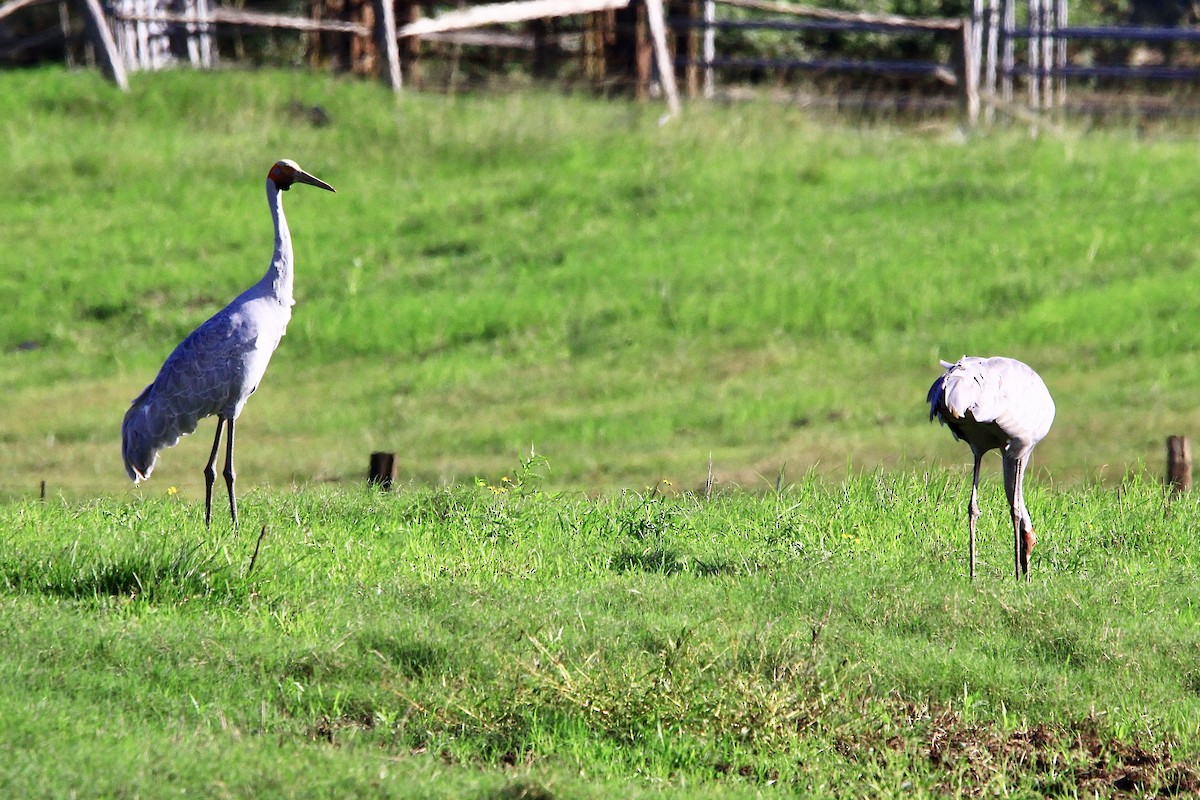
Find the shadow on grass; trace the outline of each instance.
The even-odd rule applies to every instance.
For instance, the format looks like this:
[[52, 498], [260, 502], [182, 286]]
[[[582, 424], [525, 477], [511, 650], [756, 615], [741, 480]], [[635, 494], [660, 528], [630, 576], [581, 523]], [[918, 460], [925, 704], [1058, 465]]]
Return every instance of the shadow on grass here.
[[540, 783], [531, 779], [522, 778], [513, 780], [501, 788], [484, 792], [480, 796], [481, 800], [554, 800], [557, 796], [549, 789]]
[[226, 599], [247, 594], [246, 585], [228, 564], [215, 564], [211, 558], [199, 555], [197, 546], [175, 552], [142, 552], [118, 555], [110, 559], [93, 561], [65, 552], [58, 557], [24, 560], [19, 555], [11, 555], [0, 563], [0, 585], [11, 591], [69, 599], [90, 599], [102, 597], [138, 599], [146, 601], [168, 601], [201, 596], [219, 596]]
[[735, 571], [735, 566], [726, 562], [711, 562], [686, 556], [667, 549], [656, 548], [642, 551], [623, 551], [612, 560], [612, 568], [620, 572], [638, 571], [666, 575], [673, 575], [687, 573], [704, 576], [711, 576], [729, 574]]
[[408, 678], [420, 678], [447, 668], [451, 661], [448, 651], [443, 647], [416, 642], [399, 642], [394, 640], [376, 642], [370, 649], [381, 654], [398, 673]]

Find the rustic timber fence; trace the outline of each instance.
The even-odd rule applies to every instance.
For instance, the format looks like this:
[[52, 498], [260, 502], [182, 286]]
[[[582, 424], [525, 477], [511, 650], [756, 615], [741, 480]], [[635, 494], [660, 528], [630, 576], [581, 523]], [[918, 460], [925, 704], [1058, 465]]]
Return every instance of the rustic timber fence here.
[[[1067, 0], [1027, 0], [1026, 26], [1020, 27], [1016, 23], [1017, 0], [987, 0], [987, 9], [982, 14], [976, 0], [975, 13], [986, 33], [984, 91], [1006, 102], [1012, 102], [1014, 79], [1024, 77], [1027, 86], [1029, 107], [1036, 110], [1066, 105], [1067, 97], [1067, 79], [1099, 79], [1133, 81], [1200, 81], [1200, 68], [1156, 65], [1104, 64], [1071, 64], [1068, 56], [1068, 43], [1105, 40], [1169, 43], [1200, 42], [1200, 29], [1183, 27], [1141, 26], [1069, 26]], [[1017, 62], [1015, 55], [1017, 42], [1024, 42], [1026, 56], [1023, 65]]]
[[[471, 6], [421, 18], [419, 5], [411, 0], [360, 0], [352, 4], [361, 12], [355, 20], [258, 12], [213, 4], [205, 0], [108, 0], [107, 8], [101, 8], [101, 0], [71, 0], [86, 21], [96, 61], [122, 88], [127, 88], [125, 69], [155, 69], [180, 61], [199, 67], [213, 66], [217, 54], [212, 42], [219, 28], [256, 28], [339, 35], [369, 43], [359, 51], [369, 51], [369, 59], [385, 82], [398, 91], [403, 84], [400, 43], [424, 40], [447, 40], [486, 45], [511, 45], [516, 36], [478, 30], [484, 27], [543, 21], [563, 16], [595, 17], [630, 7], [630, 0], [523, 0]], [[670, 63], [662, 0], [638, 0], [639, 28], [645, 27], [647, 34], [639, 37], [636, 61]], [[53, 0], [0, 0], [0, 20], [23, 8]], [[660, 82], [672, 111], [679, 107], [672, 72], [661, 73]], [[397, 5], [406, 11], [404, 24], [397, 24]], [[325, 0], [312, 0], [314, 10], [325, 6]]]
[[[702, 17], [690, 16], [671, 20], [676, 29], [685, 31], [685, 54], [674, 62], [685, 69], [685, 82], [692, 94], [699, 80], [698, 70], [703, 69], [703, 96], [712, 97], [715, 92], [717, 69], [750, 68], [836, 72], [844, 71], [933, 76], [957, 87], [961, 106], [968, 122], [974, 124], [979, 114], [980, 100], [979, 91], [981, 32], [981, 14], [958, 19], [920, 18], [839, 11], [770, 0], [705, 0]], [[721, 30], [757, 30], [790, 31], [865, 32], [895, 35], [925, 33], [948, 38], [953, 46], [950, 62], [915, 60], [859, 60], [853, 59], [721, 56], [716, 53], [716, 33]], [[769, 13], [768, 19], [718, 19], [718, 4]]]
[[[124, 66], [120, 59], [112, 33], [99, 0], [74, 0], [79, 12], [84, 20], [87, 34], [97, 53], [97, 61], [107, 76], [123, 90], [128, 91], [128, 84]], [[44, 0], [10, 0], [0, 4], [0, 22], [20, 9], [36, 5]], [[64, 20], [63, 29], [68, 28]]]
[[[1200, 28], [1069, 26], [1067, 0], [972, 0], [971, 13], [960, 19], [934, 19], [845, 12], [771, 0], [672, 0], [676, 16], [666, 20], [662, 0], [524, 0], [472, 6], [422, 18], [423, 0], [309, 0], [311, 16], [266, 13], [215, 4], [215, 0], [0, 0], [0, 20], [26, 7], [57, 1], [64, 16], [69, 3], [82, 19], [98, 65], [120, 86], [127, 86], [126, 70], [155, 69], [177, 62], [207, 68], [217, 63], [217, 32], [245, 27], [306, 32], [311, 53], [326, 39], [352, 42], [347, 59], [356, 71], [377, 73], [396, 91], [405, 84], [405, 71], [415, 71], [422, 41], [494, 48], [525, 48], [540, 52], [555, 39], [546, 22], [564, 15], [584, 19], [584, 30], [573, 45], [583, 53], [585, 78], [607, 82], [611, 61], [630, 74], [641, 98], [658, 85], [674, 113], [678, 109], [675, 68], [681, 68], [685, 88], [690, 96], [713, 96], [719, 78], [749, 69], [831, 73], [854, 72], [933, 79], [954, 86], [967, 121], [974, 123], [982, 108], [987, 120], [998, 107], [1011, 114], [1026, 106], [1036, 112], [1065, 104], [1068, 80], [1200, 81], [1200, 69], [1193, 66], [1071, 63], [1069, 50], [1091, 41], [1138, 41], [1155, 43], [1200, 42]], [[884, 36], [927, 34], [953, 45], [942, 61], [833, 57], [769, 57], [717, 51], [721, 32], [759, 32], [875, 33]], [[1023, 81], [1029, 100], [1016, 101], [1014, 88]], [[724, 7], [739, 9], [739, 19], [718, 12]], [[617, 42], [631, 29], [636, 30], [629, 43]]]
[[181, 60], [203, 69], [216, 66], [215, 25], [210, 0], [193, 0], [187, 3], [172, 3], [171, 8], [181, 21], [174, 23], [152, 19], [159, 10], [157, 0], [110, 0], [108, 6], [117, 48], [129, 68], [147, 70], [160, 69]]
[[[1014, 0], [1003, 0], [1005, 22], [998, 32], [1005, 45], [1005, 54], [999, 70], [1003, 92], [1011, 98], [1013, 78], [1024, 75], [1029, 89], [1029, 105], [1034, 108], [1048, 108], [1064, 104], [1067, 98], [1067, 79], [1099, 79], [1133, 81], [1185, 81], [1200, 82], [1200, 67], [1156, 64], [1072, 64], [1068, 59], [1068, 43], [1090, 41], [1133, 41], [1163, 43], [1200, 43], [1200, 28], [1140, 26], [1069, 26], [1065, 0], [1057, 0], [1049, 7], [1041, 0], [1031, 0], [1029, 25], [1019, 29], [1012, 21]], [[1028, 56], [1024, 66], [1017, 65], [1012, 56], [1013, 41], [1026, 39]]]
[[[525, 0], [479, 5], [443, 13], [435, 17], [417, 18], [402, 25], [397, 24], [395, 0], [370, 0], [370, 20], [351, 21], [257, 12], [222, 6], [210, 6], [203, 18], [194, 12], [182, 13], [155, 9], [151, 11], [114, 7], [111, 18], [119, 25], [184, 25], [206, 30], [219, 25], [253, 27], [342, 34], [373, 38], [380, 76], [393, 88], [399, 90], [403, 85], [399, 41], [407, 39], [416, 39], [492, 26], [571, 15], [589, 14], [627, 6], [630, 0]], [[648, 9], [657, 9], [661, 21], [661, 0], [645, 0]], [[115, 0], [126, 6], [134, 4], [140, 0]], [[136, 36], [129, 40], [140, 43], [144, 37]]]
[[[990, 121], [997, 107], [1016, 113], [1014, 83], [1023, 79], [1028, 93], [1028, 108], [1037, 111], [1065, 105], [1068, 80], [1181, 81], [1200, 82], [1200, 66], [1070, 63], [1068, 43], [1103, 40], [1165, 43], [1200, 42], [1200, 29], [1181, 27], [1114, 26], [1069, 26], [1067, 0], [973, 0], [970, 16], [962, 19], [934, 19], [850, 13], [769, 0], [704, 0], [702, 13], [671, 20], [685, 44], [675, 63], [685, 69], [685, 83], [692, 94], [701, 83], [703, 96], [713, 96], [718, 70], [750, 67], [818, 73], [854, 72], [935, 77], [945, 83], [957, 85], [961, 105], [969, 121], [974, 122], [982, 104]], [[894, 35], [928, 33], [947, 38], [954, 44], [950, 61], [860, 60], [840, 58], [754, 58], [721, 56], [716, 50], [716, 33], [725, 30], [867, 32]], [[766, 12], [769, 16], [759, 19], [722, 19], [717, 12], [722, 5]], [[1022, 4], [1026, 10], [1024, 25], [1017, 24], [1017, 10]]]

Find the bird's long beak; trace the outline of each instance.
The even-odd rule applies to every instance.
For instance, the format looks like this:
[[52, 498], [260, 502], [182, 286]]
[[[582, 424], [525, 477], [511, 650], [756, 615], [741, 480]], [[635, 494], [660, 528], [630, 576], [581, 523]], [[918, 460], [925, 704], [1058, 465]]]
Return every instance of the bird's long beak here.
[[294, 181], [318, 187], [336, 193], [336, 190], [329, 184], [297, 168], [294, 173]]

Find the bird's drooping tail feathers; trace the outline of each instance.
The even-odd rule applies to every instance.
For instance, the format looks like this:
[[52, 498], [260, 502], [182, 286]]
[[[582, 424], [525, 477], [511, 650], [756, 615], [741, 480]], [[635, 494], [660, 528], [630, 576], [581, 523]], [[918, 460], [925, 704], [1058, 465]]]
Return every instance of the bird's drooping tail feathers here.
[[154, 384], [150, 384], [133, 402], [122, 420], [122, 454], [127, 474], [135, 484], [150, 477], [155, 465], [160, 450], [174, 446], [182, 435], [189, 434], [195, 430], [197, 419], [191, 416], [172, 413], [155, 402]]
[[929, 418], [931, 422], [939, 415], [939, 408], [941, 404], [944, 390], [944, 383], [947, 375], [944, 373], [935, 380], [928, 393], [927, 400], [930, 406]]
[[998, 407], [994, 396], [996, 387], [989, 382], [982, 366], [985, 359], [965, 357], [956, 363], [940, 362], [946, 372], [935, 381], [926, 399], [930, 404], [930, 420], [937, 418], [945, 424], [948, 419], [964, 419], [969, 412], [976, 422], [990, 422], [1003, 410]]

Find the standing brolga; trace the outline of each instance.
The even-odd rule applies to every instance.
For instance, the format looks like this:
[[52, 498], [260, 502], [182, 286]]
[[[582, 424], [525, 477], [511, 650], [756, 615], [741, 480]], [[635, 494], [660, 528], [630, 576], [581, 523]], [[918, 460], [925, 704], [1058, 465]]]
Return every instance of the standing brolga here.
[[274, 252], [264, 277], [186, 337], [167, 358], [154, 381], [133, 402], [122, 423], [122, 452], [126, 471], [135, 484], [151, 476], [160, 450], [175, 445], [181, 436], [192, 433], [201, 419], [216, 414], [216, 435], [204, 473], [206, 482], [205, 523], [210, 527], [215, 468], [223, 427], [228, 424], [224, 473], [233, 525], [238, 527], [234, 462], [234, 424], [251, 394], [256, 390], [272, 355], [285, 332], [293, 304], [293, 254], [291, 238], [284, 213], [281, 193], [299, 182], [334, 192], [333, 187], [304, 171], [292, 160], [280, 160], [271, 167], [266, 180], [266, 192], [275, 232]]
[[1023, 496], [1024, 477], [1031, 451], [1049, 431], [1055, 415], [1055, 405], [1044, 382], [1034, 370], [1022, 362], [1006, 357], [964, 357], [955, 363], [939, 362], [946, 371], [933, 384], [928, 394], [931, 421], [936, 417], [949, 428], [955, 439], [966, 441], [974, 456], [973, 480], [969, 504], [970, 574], [974, 580], [976, 569], [976, 525], [980, 512], [977, 498], [981, 459], [987, 451], [1000, 448], [1002, 457], [1005, 489], [1013, 521], [1016, 577], [1029, 579], [1029, 558], [1036, 541]]

